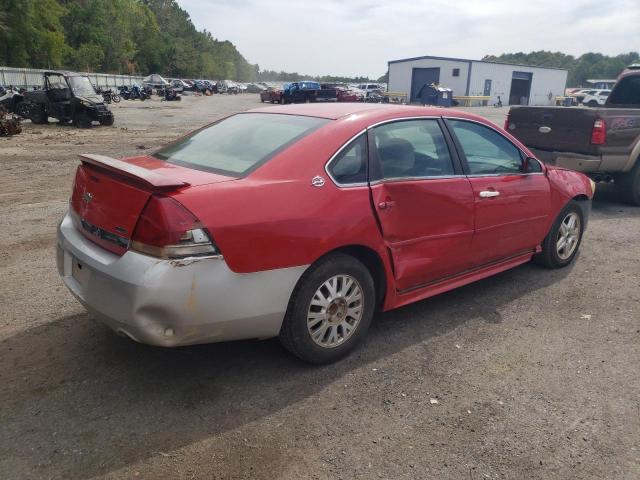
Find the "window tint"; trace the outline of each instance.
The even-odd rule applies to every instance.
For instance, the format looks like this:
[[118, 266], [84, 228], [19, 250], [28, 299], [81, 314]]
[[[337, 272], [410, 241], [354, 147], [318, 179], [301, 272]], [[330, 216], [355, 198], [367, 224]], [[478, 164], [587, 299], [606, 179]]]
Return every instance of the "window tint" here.
[[329, 171], [336, 182], [340, 184], [366, 183], [367, 179], [367, 162], [366, 135], [363, 134], [352, 142], [339, 153], [331, 163], [329, 167]]
[[640, 105], [640, 76], [634, 76], [636, 75], [623, 78], [618, 82], [608, 98], [608, 103], [611, 105]]
[[510, 141], [489, 127], [471, 122], [459, 120], [449, 120], [450, 124], [465, 154], [471, 175], [521, 173], [522, 160], [520, 152]]
[[154, 156], [172, 163], [183, 165], [191, 168], [215, 171], [232, 176], [241, 176], [256, 168], [281, 150], [302, 138], [315, 129], [329, 122], [329, 120], [320, 118], [289, 115], [249, 113], [247, 114], [237, 114], [196, 132], [156, 152]]
[[420, 120], [400, 121], [379, 126], [373, 129], [374, 142], [381, 172], [382, 178], [432, 177], [454, 175], [454, 170], [452, 160], [443, 134], [437, 120]]

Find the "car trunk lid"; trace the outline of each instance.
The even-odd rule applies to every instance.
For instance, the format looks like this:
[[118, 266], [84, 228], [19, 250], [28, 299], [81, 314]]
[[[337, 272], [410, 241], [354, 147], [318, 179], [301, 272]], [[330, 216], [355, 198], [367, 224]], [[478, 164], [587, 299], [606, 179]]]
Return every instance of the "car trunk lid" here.
[[82, 164], [77, 169], [71, 201], [72, 216], [76, 227], [87, 238], [114, 253], [121, 255], [126, 251], [137, 222], [151, 195], [158, 194], [168, 194], [194, 186], [233, 180], [234, 178], [207, 172], [198, 171], [174, 165], [152, 157], [136, 157], [120, 160], [98, 155], [80, 155]]

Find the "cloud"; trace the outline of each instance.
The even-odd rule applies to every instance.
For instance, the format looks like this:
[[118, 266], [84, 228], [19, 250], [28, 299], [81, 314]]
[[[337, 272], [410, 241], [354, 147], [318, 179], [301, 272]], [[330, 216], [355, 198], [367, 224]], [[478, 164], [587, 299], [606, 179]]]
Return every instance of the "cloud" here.
[[485, 55], [520, 51], [549, 50], [578, 55], [591, 50], [611, 55], [639, 49], [640, 2], [636, 0], [611, 0], [605, 3], [589, 0], [464, 0], [396, 1], [326, 0], [319, 2], [293, 2], [289, 0], [215, 0], [179, 0], [180, 5], [187, 10], [198, 28], [205, 28], [218, 38], [232, 41], [249, 61], [267, 69], [293, 71], [309, 74], [364, 75], [376, 78], [385, 72], [388, 60], [424, 55], [447, 56], [478, 59]]

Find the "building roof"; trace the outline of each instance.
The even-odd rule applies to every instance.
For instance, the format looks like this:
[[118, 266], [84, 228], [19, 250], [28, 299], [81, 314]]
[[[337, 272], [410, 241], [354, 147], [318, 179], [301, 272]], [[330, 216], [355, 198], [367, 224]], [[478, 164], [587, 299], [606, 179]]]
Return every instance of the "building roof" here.
[[501, 65], [514, 66], [545, 69], [558, 70], [568, 72], [568, 70], [560, 68], [552, 67], [541, 66], [520, 64], [512, 63], [478, 60], [457, 58], [450, 57], [428, 56], [422, 56], [418, 57], [414, 57], [402, 59], [388, 61], [388, 65], [395, 63], [399, 63], [419, 60], [428, 59], [438, 60], [453, 61], [472, 63], [484, 63]]

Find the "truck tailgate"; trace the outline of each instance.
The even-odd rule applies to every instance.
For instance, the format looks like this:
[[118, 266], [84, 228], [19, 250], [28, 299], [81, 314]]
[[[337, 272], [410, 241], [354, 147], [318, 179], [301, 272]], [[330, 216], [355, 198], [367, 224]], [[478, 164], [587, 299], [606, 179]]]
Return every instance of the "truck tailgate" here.
[[519, 140], [528, 147], [549, 151], [572, 152], [592, 155], [597, 154], [597, 146], [591, 145], [591, 136], [595, 120], [599, 118], [598, 109], [586, 108], [556, 107], [514, 107], [509, 111], [508, 124], [508, 131]]

